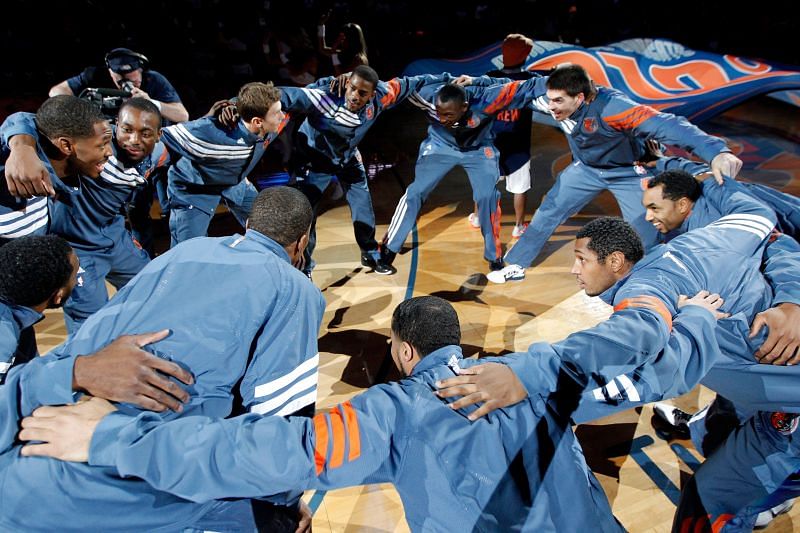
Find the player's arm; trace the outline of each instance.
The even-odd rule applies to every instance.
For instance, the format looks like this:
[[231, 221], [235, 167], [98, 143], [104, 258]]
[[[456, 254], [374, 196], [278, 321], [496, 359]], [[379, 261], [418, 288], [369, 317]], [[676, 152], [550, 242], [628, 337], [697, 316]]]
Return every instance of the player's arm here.
[[24, 422], [20, 439], [44, 441], [24, 448], [23, 455], [42, 455], [116, 468], [120, 475], [138, 477], [158, 489], [198, 502], [227, 497], [256, 497], [303, 489], [330, 489], [367, 483], [392, 481], [397, 466], [401, 464], [404, 444], [397, 445], [393, 436], [401, 422], [395, 405], [402, 394], [398, 385], [376, 388], [313, 418], [293, 417], [289, 419], [251, 414], [225, 420], [202, 417], [186, 417], [165, 423], [157, 417], [146, 413], [133, 418], [117, 413], [108, 414], [108, 406], [102, 406], [90, 412], [80, 406], [57, 408], [43, 408]]
[[5, 164], [6, 183], [10, 194], [20, 198], [29, 198], [35, 196], [51, 196], [55, 195], [50, 173], [39, 157], [36, 148], [39, 137], [33, 114], [18, 112], [8, 117], [0, 127], [0, 141], [9, 151], [9, 156]]
[[614, 96], [604, 109], [602, 117], [606, 125], [612, 129], [642, 138], [653, 138], [663, 143], [680, 147], [692, 152], [710, 164], [716, 180], [721, 183], [724, 176], [735, 178], [743, 163], [730, 150], [722, 139], [707, 134], [682, 117], [668, 113], [660, 112], [649, 106], [636, 103], [626, 97]]
[[48, 96], [51, 97], [59, 95], [64, 95], [75, 96], [67, 80], [65, 80], [51, 87], [48, 93]]
[[761, 270], [774, 291], [773, 307], [756, 315], [751, 328], [750, 336], [755, 337], [765, 325], [770, 333], [755, 354], [759, 362], [778, 365], [795, 365], [800, 363], [800, 244], [788, 236], [777, 234], [766, 246]]
[[473, 104], [487, 114], [492, 115], [502, 110], [526, 107], [545, 95], [547, 90], [546, 83], [547, 78], [541, 77], [534, 77], [527, 80], [512, 81], [501, 85], [493, 85], [489, 87], [477, 87], [472, 90]]

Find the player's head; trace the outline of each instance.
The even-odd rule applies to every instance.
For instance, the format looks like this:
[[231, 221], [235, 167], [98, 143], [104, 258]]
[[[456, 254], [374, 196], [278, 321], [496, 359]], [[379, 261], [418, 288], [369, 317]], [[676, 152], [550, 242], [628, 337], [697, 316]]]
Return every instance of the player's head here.
[[11, 241], [0, 248], [0, 298], [9, 303], [36, 309], [40, 312], [46, 308], [60, 307], [69, 297], [75, 285], [79, 266], [77, 256], [64, 239], [54, 235], [22, 237]]
[[561, 121], [570, 117], [587, 99], [591, 99], [594, 95], [595, 91], [592, 81], [584, 68], [573, 63], [556, 68], [548, 77], [546, 84], [549, 110], [556, 120]]
[[93, 178], [98, 178], [105, 163], [112, 154], [111, 143], [112, 131], [108, 122], [94, 104], [86, 100], [74, 96], [60, 95], [49, 98], [41, 105], [36, 114], [36, 122], [39, 129], [50, 141], [58, 153], [56, 157], [67, 161], [67, 172], [80, 174]]
[[119, 149], [118, 155], [122, 155], [131, 162], [137, 163], [143, 160], [152, 153], [161, 135], [161, 124], [162, 118], [158, 108], [149, 100], [145, 98], [138, 97], [126, 100], [119, 109], [116, 132], [116, 142]]
[[270, 238], [285, 248], [293, 262], [301, 256], [308, 243], [308, 237], [312, 219], [312, 208], [306, 196], [297, 189], [284, 186], [279, 186], [265, 189], [259, 193], [253, 204], [247, 223], [247, 228], [258, 232]]
[[450, 345], [459, 345], [461, 337], [459, 321], [455, 310], [449, 302], [434, 296], [423, 296], [409, 299], [402, 302], [396, 307], [393, 313], [391, 327], [391, 352], [393, 361], [404, 376], [408, 375], [419, 360], [438, 349]]
[[281, 108], [280, 95], [280, 90], [271, 83], [252, 82], [242, 86], [238, 94], [237, 103], [238, 112], [249, 131], [261, 137], [278, 131], [279, 127], [285, 116]]
[[436, 95], [435, 104], [437, 115], [441, 124], [446, 127], [453, 127], [460, 121], [468, 109], [467, 94], [464, 88], [458, 85], [452, 84], [445, 84], [439, 90]]
[[508, 69], [519, 68], [523, 66], [533, 47], [533, 41], [529, 38], [521, 34], [514, 33], [506, 36], [502, 44], [501, 48], [503, 60], [503, 68]]
[[345, 91], [345, 105], [348, 110], [352, 112], [358, 112], [373, 98], [379, 79], [378, 75], [375, 70], [368, 66], [364, 65], [359, 65], [352, 72], [346, 84]]
[[575, 259], [571, 272], [576, 276], [579, 286], [585, 290], [587, 295], [594, 296], [601, 294], [629, 272], [633, 265], [643, 257], [644, 251], [641, 239], [631, 225], [617, 217], [601, 217], [588, 223], [577, 233], [574, 251]]
[[664, 234], [680, 227], [689, 215], [696, 201], [700, 196], [702, 191], [701, 186], [693, 176], [686, 171], [677, 169], [666, 171], [647, 181], [647, 186], [643, 193], [642, 202], [646, 210], [646, 220], [652, 223], [659, 232]]

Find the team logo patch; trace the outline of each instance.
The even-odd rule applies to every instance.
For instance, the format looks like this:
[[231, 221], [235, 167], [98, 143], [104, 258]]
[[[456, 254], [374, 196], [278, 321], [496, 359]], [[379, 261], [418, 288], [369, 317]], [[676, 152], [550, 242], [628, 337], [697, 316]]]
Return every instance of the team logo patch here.
[[373, 119], [374, 115], [374, 107], [371, 105], [369, 105], [366, 109], [366, 116], [368, 120], [369, 120]]
[[643, 166], [639, 164], [634, 164], [633, 168], [636, 174], [640, 176], [643, 176], [648, 174], [648, 170]]
[[583, 121], [583, 130], [587, 133], [592, 133], [596, 132], [598, 128], [598, 124], [596, 118], [585, 118]]
[[795, 432], [798, 427], [798, 418], [800, 415], [793, 413], [773, 412], [770, 417], [771, 424], [777, 431], [783, 435], [789, 435]]
[[494, 154], [494, 153], [491, 147], [485, 147], [484, 150], [485, 157], [490, 159], [493, 158]]
[[472, 116], [468, 119], [467, 123], [467, 127], [473, 128], [477, 127], [479, 123], [478, 119], [474, 116]]

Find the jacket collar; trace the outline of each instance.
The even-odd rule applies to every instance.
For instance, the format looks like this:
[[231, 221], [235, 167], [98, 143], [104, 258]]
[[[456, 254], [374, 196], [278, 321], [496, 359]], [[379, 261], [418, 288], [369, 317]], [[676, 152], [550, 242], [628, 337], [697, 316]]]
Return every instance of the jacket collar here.
[[9, 309], [14, 320], [18, 325], [21, 331], [37, 323], [43, 319], [44, 315], [28, 307], [12, 304], [0, 298], [0, 305], [7, 307]]
[[412, 370], [411, 375], [415, 375], [430, 369], [446, 364], [452, 367], [455, 365], [454, 372], [463, 358], [461, 347], [456, 345], [448, 345], [432, 352], [423, 358]]

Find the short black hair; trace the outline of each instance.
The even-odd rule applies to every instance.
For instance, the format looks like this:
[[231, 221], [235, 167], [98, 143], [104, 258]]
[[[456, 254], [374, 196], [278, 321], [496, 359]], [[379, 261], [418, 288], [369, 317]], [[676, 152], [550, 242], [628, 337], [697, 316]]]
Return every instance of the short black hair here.
[[548, 89], [565, 91], [570, 97], [574, 97], [581, 93], [587, 98], [594, 94], [595, 90], [591, 79], [585, 69], [579, 65], [573, 64], [569, 64], [557, 68], [552, 71], [547, 78], [546, 85]]
[[35, 121], [42, 133], [49, 138], [54, 139], [59, 137], [88, 138], [95, 135], [94, 128], [95, 124], [106, 120], [97, 106], [91, 102], [71, 95], [58, 95], [47, 99], [37, 110]]
[[158, 117], [159, 129], [162, 121], [162, 116], [157, 106], [148, 99], [141, 97], [133, 97], [135, 98], [130, 98], [123, 102], [119, 109], [119, 114], [124, 109], [129, 107], [144, 112], [150, 113]]
[[67, 285], [72, 274], [73, 267], [69, 260], [73, 250], [65, 240], [55, 235], [29, 236], [12, 240], [0, 247], [0, 298], [12, 304], [30, 307], [44, 303], [59, 289]]
[[434, 296], [423, 296], [409, 299], [402, 302], [395, 309], [392, 318], [391, 329], [400, 340], [408, 343], [415, 348], [421, 357], [425, 356], [438, 349], [450, 345], [460, 345], [461, 335], [458, 317], [452, 305], [444, 299]]
[[354, 68], [351, 75], [356, 75], [363, 80], [372, 84], [373, 85], [373, 89], [376, 88], [379, 80], [379, 77], [376, 71], [372, 68], [366, 65], [359, 65]]
[[682, 198], [687, 198], [694, 202], [701, 196], [702, 190], [700, 183], [690, 174], [684, 170], [678, 169], [674, 169], [665, 171], [647, 181], [647, 187], [651, 189], [660, 185], [663, 189], [662, 194], [663, 198], [676, 201]]
[[283, 246], [287, 246], [295, 242], [309, 230], [313, 216], [311, 206], [305, 195], [297, 189], [285, 186], [266, 188], [260, 192], [255, 200], [248, 219], [248, 228], [257, 231], [279, 243]]
[[467, 101], [467, 94], [465, 89], [461, 86], [448, 83], [441, 87], [436, 94], [436, 100], [442, 104], [446, 104], [450, 102], [454, 102], [458, 105], [461, 105]]
[[612, 253], [616, 251], [622, 252], [625, 258], [632, 263], [638, 262], [644, 255], [644, 250], [641, 238], [629, 223], [618, 217], [601, 217], [591, 221], [578, 231], [576, 239], [589, 238], [588, 248], [596, 253], [600, 262], [604, 261]]

